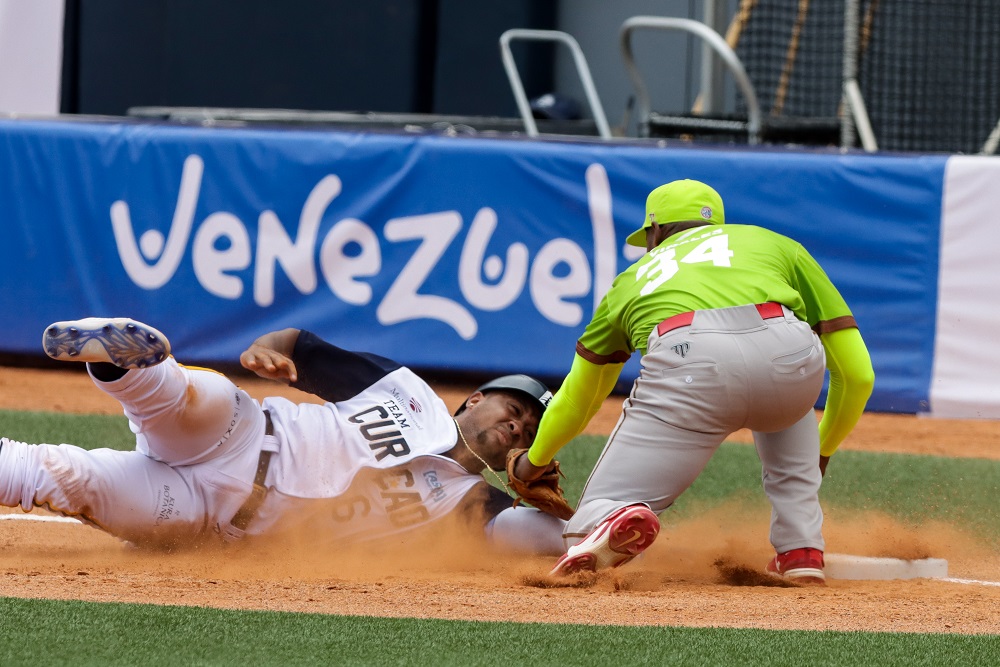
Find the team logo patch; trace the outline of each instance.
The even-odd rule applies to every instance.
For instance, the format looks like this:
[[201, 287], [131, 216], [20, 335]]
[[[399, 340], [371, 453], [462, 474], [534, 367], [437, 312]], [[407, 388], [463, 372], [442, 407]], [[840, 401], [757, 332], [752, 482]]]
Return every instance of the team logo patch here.
[[712, 208], [708, 206], [703, 206], [700, 212], [702, 217], [707, 220], [712, 218], [713, 213]]
[[443, 500], [446, 494], [444, 489], [444, 485], [439, 481], [438, 473], [434, 470], [423, 472], [423, 476], [429, 488], [430, 500], [436, 502]]
[[418, 413], [422, 411], [422, 407], [418, 401], [415, 398], [411, 397], [408, 402], [408, 405], [411, 411], [415, 413]]

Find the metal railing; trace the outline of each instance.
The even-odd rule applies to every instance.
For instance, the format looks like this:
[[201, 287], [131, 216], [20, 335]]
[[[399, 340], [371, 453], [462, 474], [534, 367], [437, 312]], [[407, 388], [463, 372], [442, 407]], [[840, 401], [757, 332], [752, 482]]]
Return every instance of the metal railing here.
[[538, 129], [515, 62], [510, 47], [511, 40], [549, 41], [565, 44], [571, 51], [576, 69], [582, 83], [587, 100], [600, 137], [609, 140], [612, 136], [605, 113], [600, 101], [585, 58], [576, 40], [569, 34], [561, 31], [528, 29], [509, 29], [500, 36], [500, 46], [503, 63], [527, 134], [532, 137], [538, 136]]
[[755, 90], [740, 59], [720, 34], [705, 24], [695, 20], [682, 18], [647, 16], [634, 16], [624, 22], [620, 30], [621, 49], [625, 66], [635, 88], [637, 108], [640, 122], [644, 124], [651, 114], [651, 105], [649, 92], [635, 62], [631, 42], [633, 33], [641, 28], [682, 31], [699, 37], [718, 54], [723, 64], [728, 68], [745, 100], [748, 113], [746, 127], [748, 144], [760, 144], [762, 121], [760, 106]]

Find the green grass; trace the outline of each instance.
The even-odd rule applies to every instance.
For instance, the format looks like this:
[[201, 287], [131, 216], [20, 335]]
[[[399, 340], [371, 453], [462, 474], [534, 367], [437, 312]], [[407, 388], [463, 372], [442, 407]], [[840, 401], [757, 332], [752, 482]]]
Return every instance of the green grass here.
[[[809, 665], [894, 666], [1000, 664], [1000, 636], [979, 636], [556, 625], [367, 618], [293, 613], [251, 612], [124, 604], [107, 604], [0, 598], [0, 665], [360, 665], [532, 665]], [[1000, 462], [844, 451], [833, 458], [822, 491], [824, 507], [851, 510], [877, 510], [910, 524], [938, 520], [969, 527], [1000, 548]], [[731, 501], [768, 511], [760, 483], [760, 467], [753, 447], [726, 443], [691, 488], [664, 516], [665, 522], [680, 521]], [[84, 447], [131, 449], [135, 443], [123, 417], [0, 411], [0, 435], [31, 442], [73, 443]], [[568, 497], [575, 503], [605, 439], [583, 436], [560, 451]]]
[[124, 415], [113, 416], [105, 415], [79, 415], [47, 412], [29, 411], [24, 412], [0, 410], [0, 436], [32, 443], [73, 444], [88, 449], [103, 447], [122, 450], [134, 449], [135, 441]]
[[246, 612], [165, 606], [0, 599], [0, 665], [232, 665], [405, 665], [445, 667], [485, 666], [658, 665], [710, 666], [723, 665], [836, 665], [901, 667], [996, 664], [1000, 649], [1000, 636], [978, 636], [563, 625], [372, 618], [272, 612]]

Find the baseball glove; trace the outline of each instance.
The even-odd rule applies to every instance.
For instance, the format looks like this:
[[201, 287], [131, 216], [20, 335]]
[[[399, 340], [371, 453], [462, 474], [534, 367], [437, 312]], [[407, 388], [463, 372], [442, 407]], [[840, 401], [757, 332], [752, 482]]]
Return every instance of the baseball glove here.
[[559, 484], [559, 479], [562, 475], [558, 462], [554, 460], [549, 469], [539, 478], [529, 481], [519, 479], [516, 475], [516, 465], [519, 458], [527, 453], [527, 448], [509, 450], [506, 461], [506, 469], [510, 486], [517, 495], [512, 506], [516, 506], [523, 501], [540, 510], [564, 520], [569, 520], [573, 516], [574, 511], [567, 501]]

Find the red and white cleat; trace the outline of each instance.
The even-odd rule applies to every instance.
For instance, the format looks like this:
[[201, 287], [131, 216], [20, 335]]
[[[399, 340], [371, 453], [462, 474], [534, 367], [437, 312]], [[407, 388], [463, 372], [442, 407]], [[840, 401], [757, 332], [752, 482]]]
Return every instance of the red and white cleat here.
[[618, 567], [630, 561], [651, 545], [657, 536], [660, 526], [658, 517], [646, 505], [630, 505], [618, 510], [603, 521], [578, 544], [570, 548], [559, 560], [550, 573], [551, 576], [564, 576], [582, 571], [595, 571], [603, 569]]
[[824, 551], [812, 548], [799, 548], [778, 554], [767, 564], [765, 571], [769, 574], [795, 583], [806, 584], [825, 584], [824, 561]]

